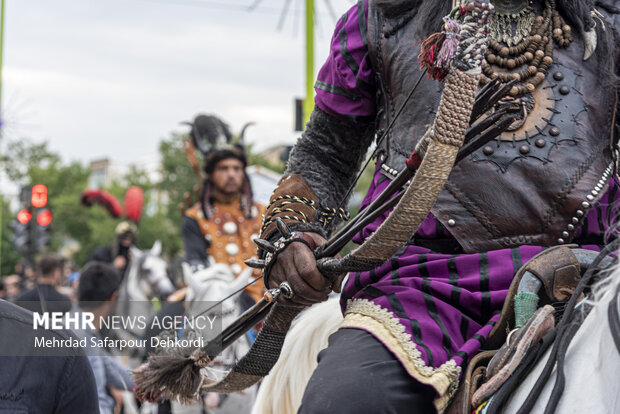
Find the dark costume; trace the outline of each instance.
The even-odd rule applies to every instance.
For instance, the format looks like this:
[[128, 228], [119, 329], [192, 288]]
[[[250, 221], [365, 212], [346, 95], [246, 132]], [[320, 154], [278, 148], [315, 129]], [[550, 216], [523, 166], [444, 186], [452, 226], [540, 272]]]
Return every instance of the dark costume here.
[[67, 312], [71, 309], [72, 305], [71, 301], [69, 297], [57, 291], [55, 287], [49, 284], [45, 284], [37, 283], [35, 288], [22, 293], [16, 300], [16, 304], [33, 312], [41, 313], [46, 312]]
[[90, 254], [88, 258], [88, 262], [93, 261], [97, 261], [106, 263], [113, 264], [116, 257], [120, 256], [124, 257], [126, 261], [125, 265], [123, 269], [119, 269], [119, 273], [124, 276], [126, 270], [130, 260], [130, 251], [129, 247], [122, 246], [117, 240], [113, 245], [107, 246], [102, 246], [97, 248]]
[[33, 313], [0, 299], [0, 366], [0, 412], [15, 413], [52, 414], [75, 413], [98, 413], [99, 409], [96, 386], [92, 370], [83, 350], [78, 348], [67, 348], [63, 351], [58, 348], [35, 348], [35, 338], [42, 338], [47, 341], [57, 340], [78, 339], [72, 332], [65, 330], [55, 330], [33, 329]]
[[113, 245], [107, 246], [102, 246], [94, 250], [89, 256], [88, 261], [98, 261], [106, 263], [113, 264], [115, 259], [120, 256], [125, 259], [125, 264], [123, 268], [119, 270], [120, 275], [123, 277], [131, 259], [130, 254], [130, 246], [126, 246], [121, 243], [121, 238], [131, 238], [131, 245], [135, 245], [135, 241], [137, 229], [134, 225], [128, 222], [121, 222], [117, 227], [115, 231], [116, 237]]
[[[553, 47], [572, 36], [568, 29], [542, 37], [531, 58], [515, 56], [511, 64], [489, 56], [483, 74], [507, 81], [509, 75], [492, 74], [502, 62], [521, 77], [513, 95], [527, 112], [510, 130], [464, 159], [454, 168], [432, 211], [408, 244], [384, 264], [371, 271], [350, 274], [343, 291], [342, 304], [345, 317], [342, 327], [368, 331], [361, 342], [380, 341], [415, 381], [433, 387], [436, 411], [443, 412], [457, 387], [462, 368], [481, 347], [497, 321], [513, 276], [519, 267], [547, 247], [571, 242], [596, 250], [602, 245], [612, 217], [611, 205], [618, 197], [612, 153], [615, 149], [614, 127], [617, 98], [614, 75], [618, 73], [617, 16], [596, 17], [597, 28], [588, 9], [559, 0], [557, 9], [574, 30], [569, 48]], [[316, 105], [307, 129], [292, 152], [285, 176], [269, 205], [262, 237], [274, 237], [273, 217], [282, 217], [294, 230], [324, 232], [334, 227], [319, 225], [322, 212], [336, 209], [347, 191], [375, 134], [379, 137], [394, 122], [378, 153], [376, 174], [362, 208], [374, 200], [400, 170], [435, 116], [443, 84], [424, 78], [399, 117], [395, 117], [420, 75], [416, 57], [422, 40], [441, 27], [441, 17], [449, 13], [450, 1], [361, 1], [344, 15], [336, 27], [329, 58], [318, 75]], [[348, 352], [357, 352], [353, 345], [347, 350], [339, 340], [338, 346], [324, 350], [306, 392], [301, 412], [321, 412], [328, 402], [332, 412], [352, 412], [351, 400], [371, 401], [374, 396], [362, 388], [347, 398], [334, 398], [339, 386], [325, 388], [321, 383], [325, 378], [365, 382], [363, 366], [343, 379], [335, 363]], [[579, 29], [597, 31], [599, 42], [594, 56], [584, 63], [584, 40]], [[284, 200], [296, 196], [316, 201], [318, 207], [300, 199], [286, 207], [304, 212], [293, 217], [276, 209]], [[373, 233], [389, 213], [367, 226], [356, 239], [359, 243]], [[412, 385], [412, 391], [428, 397], [428, 391]], [[398, 390], [380, 389], [393, 395], [386, 399], [398, 398]], [[540, 16], [542, 6], [534, 2], [534, 13]], [[522, 72], [522, 59], [529, 77]], [[403, 409], [408, 403], [393, 408]]]

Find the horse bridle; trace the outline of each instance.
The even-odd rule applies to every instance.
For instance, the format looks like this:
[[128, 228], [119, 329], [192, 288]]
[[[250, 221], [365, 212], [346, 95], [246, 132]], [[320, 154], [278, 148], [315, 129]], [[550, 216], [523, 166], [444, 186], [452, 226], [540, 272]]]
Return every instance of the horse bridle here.
[[[581, 323], [589, 313], [591, 307], [586, 309], [582, 312], [576, 312], [577, 302], [586, 288], [590, 288], [600, 272], [608, 267], [600, 265], [620, 248], [620, 238], [612, 242], [604, 248], [591, 264], [579, 283], [568, 302], [560, 323], [555, 328], [556, 336], [548, 359], [538, 379], [519, 410], [518, 414], [525, 414], [531, 412], [541, 393], [548, 381], [555, 366], [556, 370], [556, 380], [544, 413], [554, 412], [563, 393], [565, 384], [564, 365], [565, 356], [569, 346]], [[608, 310], [608, 317], [611, 325], [618, 328], [611, 330], [615, 344], [620, 353], [620, 318], [617, 307], [620, 290], [619, 286]], [[575, 315], [581, 318], [578, 322], [574, 320]], [[617, 265], [617, 258], [612, 261]]]

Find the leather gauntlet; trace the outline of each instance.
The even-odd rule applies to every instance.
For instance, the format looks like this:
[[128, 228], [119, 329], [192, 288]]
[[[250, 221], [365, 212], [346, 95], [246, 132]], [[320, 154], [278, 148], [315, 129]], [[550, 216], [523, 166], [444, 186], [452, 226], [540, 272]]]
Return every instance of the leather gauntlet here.
[[317, 223], [318, 198], [308, 183], [300, 176], [296, 174], [292, 174], [283, 177], [274, 190], [271, 196], [264, 218], [260, 238], [267, 240], [276, 233], [276, 224], [275, 219], [279, 218], [287, 224], [312, 223]]

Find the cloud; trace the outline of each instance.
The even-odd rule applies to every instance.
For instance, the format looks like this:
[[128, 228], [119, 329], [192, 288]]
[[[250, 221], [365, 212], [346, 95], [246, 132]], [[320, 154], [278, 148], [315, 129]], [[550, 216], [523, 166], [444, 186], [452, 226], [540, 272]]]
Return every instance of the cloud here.
[[[132, 0], [89, 1], [75, 0], [33, 1], [9, 2], [7, 6], [4, 80], [5, 96], [18, 94], [27, 103], [26, 110], [18, 110], [7, 103], [3, 110], [16, 124], [30, 126], [14, 132], [16, 136], [27, 135], [36, 140], [49, 139], [51, 147], [67, 159], [89, 160], [108, 156], [117, 162], [128, 163], [146, 154], [155, 153], [160, 140], [175, 130], [182, 130], [178, 122], [191, 119], [198, 112], [217, 113], [237, 131], [248, 119], [258, 123], [248, 131], [247, 138], [259, 148], [284, 142], [293, 142], [296, 136], [293, 130], [294, 98], [304, 95], [304, 69], [303, 39], [275, 29], [279, 15], [212, 9], [205, 7], [183, 7], [172, 3]], [[315, 46], [317, 69], [327, 55], [329, 38], [322, 38]], [[349, 0], [332, 1], [334, 9], [341, 14], [351, 5]], [[264, 7], [278, 11], [284, 2], [264, 0]], [[322, 16], [324, 26], [333, 26], [333, 21]]]

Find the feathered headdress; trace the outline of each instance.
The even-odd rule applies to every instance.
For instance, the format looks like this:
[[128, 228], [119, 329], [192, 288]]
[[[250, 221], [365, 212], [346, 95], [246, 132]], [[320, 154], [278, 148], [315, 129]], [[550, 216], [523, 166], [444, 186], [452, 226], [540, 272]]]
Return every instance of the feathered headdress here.
[[[182, 122], [192, 127], [188, 138], [184, 145], [187, 156], [198, 178], [203, 181], [201, 200], [202, 211], [206, 218], [211, 218], [213, 214], [213, 209], [211, 205], [212, 187], [209, 177], [218, 162], [231, 157], [240, 160], [245, 168], [247, 164], [247, 157], [245, 151], [244, 135], [246, 130], [253, 122], [246, 123], [243, 127], [238, 140], [235, 142], [229, 126], [217, 116], [200, 114], [196, 116], [193, 122]], [[241, 193], [241, 208], [247, 218], [252, 216], [253, 196], [249, 180], [246, 174]], [[196, 148], [202, 153], [204, 159], [203, 170], [207, 177], [203, 180], [198, 166], [198, 162], [195, 153]]]
[[89, 207], [95, 204], [101, 205], [112, 217], [117, 218], [121, 217], [123, 214], [123, 209], [117, 198], [111, 194], [103, 190], [95, 189], [86, 189], [81, 196], [81, 201], [82, 205]]
[[205, 155], [210, 152], [224, 147], [231, 144], [233, 140], [233, 136], [228, 125], [218, 117], [211, 115], [205, 115], [201, 114], [196, 116], [191, 126], [190, 136], [195, 146]]
[[127, 219], [131, 220], [136, 223], [138, 223], [141, 217], [143, 211], [144, 201], [144, 195], [143, 191], [140, 187], [132, 186], [128, 188], [125, 194], [124, 201], [125, 215]]
[[81, 196], [81, 203], [88, 207], [97, 204], [101, 205], [112, 217], [117, 218], [123, 217], [135, 223], [139, 222], [143, 210], [144, 200], [143, 190], [139, 187], [135, 186], [131, 186], [125, 193], [124, 204], [124, 208], [116, 197], [104, 190], [96, 189], [88, 189], [83, 192]]

